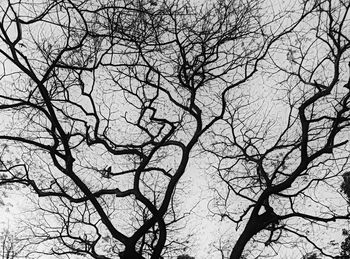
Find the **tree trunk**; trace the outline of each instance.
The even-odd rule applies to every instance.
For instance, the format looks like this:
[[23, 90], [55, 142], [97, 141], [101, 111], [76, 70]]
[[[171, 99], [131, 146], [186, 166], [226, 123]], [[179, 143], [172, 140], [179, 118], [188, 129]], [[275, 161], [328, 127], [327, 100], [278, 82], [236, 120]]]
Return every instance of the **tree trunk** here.
[[129, 249], [119, 253], [119, 255], [120, 259], [145, 259], [145, 258], [134, 250]]
[[271, 207], [269, 207], [266, 212], [260, 215], [254, 214], [256, 215], [251, 215], [251, 217], [247, 223], [247, 224], [243, 232], [240, 236], [231, 252], [230, 259], [240, 259], [246, 245], [253, 236], [258, 233], [272, 223], [274, 223], [278, 222], [278, 216], [276, 215]]
[[231, 252], [230, 259], [240, 259], [243, 253], [245, 247], [248, 242], [254, 235], [260, 231], [260, 229], [256, 228], [254, 228], [255, 223], [253, 226], [249, 226], [247, 225], [243, 232], [240, 236]]

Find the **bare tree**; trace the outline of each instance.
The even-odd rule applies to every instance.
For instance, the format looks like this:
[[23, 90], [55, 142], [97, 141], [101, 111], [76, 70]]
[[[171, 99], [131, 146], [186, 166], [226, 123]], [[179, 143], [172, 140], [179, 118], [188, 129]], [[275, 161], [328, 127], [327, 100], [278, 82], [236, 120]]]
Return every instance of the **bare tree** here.
[[333, 257], [312, 233], [313, 227], [325, 227], [336, 220], [349, 219], [349, 214], [344, 195], [339, 188], [343, 176], [348, 181], [346, 173], [349, 169], [349, 121], [350, 99], [349, 52], [350, 48], [349, 31], [349, 15], [350, 3], [346, 1], [303, 1], [304, 7], [313, 2], [316, 6], [313, 12], [298, 29], [282, 38], [271, 53], [269, 76], [280, 83], [275, 87], [275, 96], [262, 100], [232, 102], [227, 107], [227, 113], [222, 119], [221, 132], [214, 130], [211, 137], [212, 141], [204, 147], [217, 159], [216, 168], [218, 183], [225, 183], [224, 187], [213, 186], [216, 198], [212, 200], [211, 207], [212, 212], [223, 220], [228, 220], [243, 229], [235, 243], [231, 244], [231, 259], [239, 259], [248, 241], [261, 245], [258, 251], [263, 253], [258, 257], [263, 257], [266, 246], [277, 251], [281, 245], [305, 241], [312, 245], [323, 256]]
[[[3, 120], [0, 131], [0, 139], [3, 144], [1, 156], [1, 185], [19, 184], [29, 187], [39, 198], [37, 205], [42, 216], [33, 223], [32, 230], [51, 250], [42, 253], [61, 255], [85, 255], [95, 258], [150, 258], [159, 259], [165, 248], [176, 244], [169, 233], [183, 215], [175, 209], [175, 192], [201, 137], [221, 119], [227, 120], [226, 111], [231, 90], [238, 88], [253, 78], [273, 43], [293, 30], [309, 12], [306, 7], [292, 23], [287, 24], [283, 14], [269, 16], [259, 0], [248, 1], [212, 1], [201, 5], [187, 1], [115, 1], [111, 0], [45, 1], [9, 1], [1, 6], [0, 35], [0, 50], [2, 66], [0, 90], [0, 108]], [[254, 211], [258, 211], [265, 203], [269, 190], [265, 190]], [[238, 246], [253, 236], [250, 232], [239, 240]], [[270, 224], [264, 221], [264, 227]]]

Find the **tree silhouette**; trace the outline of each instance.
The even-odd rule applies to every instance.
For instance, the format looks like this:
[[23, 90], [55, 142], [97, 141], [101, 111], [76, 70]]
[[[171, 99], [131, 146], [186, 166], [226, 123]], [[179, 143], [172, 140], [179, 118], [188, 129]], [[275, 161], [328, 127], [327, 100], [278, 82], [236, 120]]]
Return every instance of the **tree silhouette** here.
[[[349, 58], [350, 42], [348, 38], [349, 14], [350, 3], [342, 1], [304, 1], [305, 6], [309, 3], [315, 4], [312, 14], [294, 32], [283, 37], [271, 56], [271, 70], [266, 72], [279, 83], [274, 87], [275, 95], [270, 99], [240, 102], [236, 102], [227, 106], [227, 113], [222, 119], [221, 131], [212, 130], [211, 141], [203, 142], [204, 147], [216, 160], [216, 164], [211, 169], [217, 173], [212, 186], [215, 196], [210, 205], [212, 213], [222, 220], [226, 220], [243, 229], [236, 242], [232, 244], [231, 259], [239, 259], [249, 240], [261, 245], [254, 254], [259, 257], [265, 251], [278, 251], [283, 244], [290, 245], [293, 241], [299, 243], [305, 241], [312, 245], [324, 256], [332, 256], [319, 244], [320, 238], [311, 235], [312, 228], [321, 224], [325, 226], [337, 220], [344, 220], [350, 217], [339, 189], [340, 181], [344, 178], [343, 190], [348, 197], [348, 176], [344, 173], [348, 171], [349, 147], [347, 133], [349, 129]], [[225, 183], [226, 188], [220, 187], [221, 182]], [[271, 104], [266, 104], [266, 100], [271, 100]]]
[[[221, 185], [215, 189], [218, 196], [212, 212], [239, 224], [246, 219], [243, 233], [232, 247], [231, 258], [240, 258], [247, 243], [260, 233], [269, 235], [263, 243], [268, 246], [280, 240], [283, 232], [304, 237], [285, 223], [288, 218], [301, 218], [310, 222], [326, 222], [349, 217], [333, 213], [328, 217], [300, 212], [296, 206], [301, 196], [314, 201], [308, 191], [318, 185], [327, 184], [344, 170], [329, 172], [326, 168], [346, 159], [335, 152], [346, 147], [346, 140], [339, 139], [348, 126], [348, 92], [344, 86], [350, 79], [340, 73], [348, 46], [347, 39], [342, 32], [348, 6], [339, 0], [336, 6], [340, 12], [335, 14], [330, 1], [304, 1], [294, 8], [299, 11], [292, 15], [288, 12], [274, 13], [259, 0], [211, 1], [201, 4], [190, 1], [166, 1], [130, 0], [24, 1], [6, 2], [1, 6], [0, 47], [2, 70], [0, 81], [0, 110], [4, 121], [0, 128], [1, 152], [1, 185], [24, 185], [39, 197], [37, 204], [40, 217], [33, 219], [31, 230], [47, 249], [41, 252], [58, 256], [81, 255], [97, 258], [158, 259], [165, 255], [175, 256], [188, 240], [180, 241], [179, 232], [188, 212], [182, 212], [178, 194], [182, 191], [180, 183], [196, 153], [218, 158], [216, 169]], [[260, 117], [249, 97], [248, 83], [254, 84], [268, 73], [286, 78], [282, 83], [286, 90], [280, 100], [288, 103], [290, 112], [283, 129], [271, 129], [271, 124]], [[307, 32], [314, 31], [316, 40], [308, 40], [305, 31], [298, 26], [303, 22], [311, 27]], [[238, 204], [245, 199], [245, 208], [231, 213], [228, 200]], [[317, 41], [326, 44], [326, 50], [316, 54], [312, 50]], [[325, 65], [335, 72], [328, 76]], [[287, 59], [279, 59], [282, 53]]]
[[0, 139], [5, 145], [1, 156], [2, 166], [1, 185], [20, 184], [28, 187], [40, 197], [37, 205], [42, 215], [37, 224], [33, 223], [32, 231], [46, 243], [45, 247], [52, 247], [50, 253], [58, 255], [83, 254], [95, 258], [111, 258], [118, 254], [122, 258], [158, 258], [167, 251], [167, 246], [184, 245], [171, 239], [172, 228], [183, 216], [174, 205], [176, 190], [200, 139], [225, 113], [230, 91], [246, 83], [257, 71], [259, 64], [266, 56], [270, 47], [278, 38], [292, 30], [299, 21], [283, 28], [271, 26], [275, 17], [263, 18], [259, 1], [218, 1], [199, 6], [186, 1], [97, 1], [83, 0], [79, 1], [32, 1], [8, 2], [1, 7], [0, 40], [0, 52], [2, 56], [1, 101], [0, 109], [5, 121], [1, 128]]

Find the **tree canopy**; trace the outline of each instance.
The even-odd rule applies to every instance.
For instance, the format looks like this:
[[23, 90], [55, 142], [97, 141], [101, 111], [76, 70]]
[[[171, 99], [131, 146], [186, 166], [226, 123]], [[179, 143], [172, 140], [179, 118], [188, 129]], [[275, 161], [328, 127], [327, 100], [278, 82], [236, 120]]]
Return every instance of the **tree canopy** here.
[[189, 256], [183, 252], [192, 245], [192, 233], [186, 233], [186, 223], [194, 210], [185, 210], [182, 194], [186, 192], [182, 182], [185, 176], [192, 173], [193, 163], [202, 164], [197, 169], [210, 180], [205, 186], [212, 198], [208, 204], [208, 212], [214, 220], [227, 222], [227, 235], [215, 245], [222, 258], [238, 259], [277, 255], [279, 250], [300, 243], [310, 245], [324, 256], [334, 257], [310, 230], [349, 218], [346, 190], [349, 154], [348, 134], [350, 118], [349, 2], [340, 0], [306, 0], [275, 5], [259, 0], [216, 1], [197, 2], [193, 1], [113, 0], [28, 0], [8, 1], [0, 7], [0, 113], [3, 122], [0, 127], [0, 187], [22, 186], [35, 204], [37, 216], [31, 222], [29, 230], [37, 245], [33, 258], [43, 255], [69, 256], [85, 256], [89, 258], [153, 259]]

